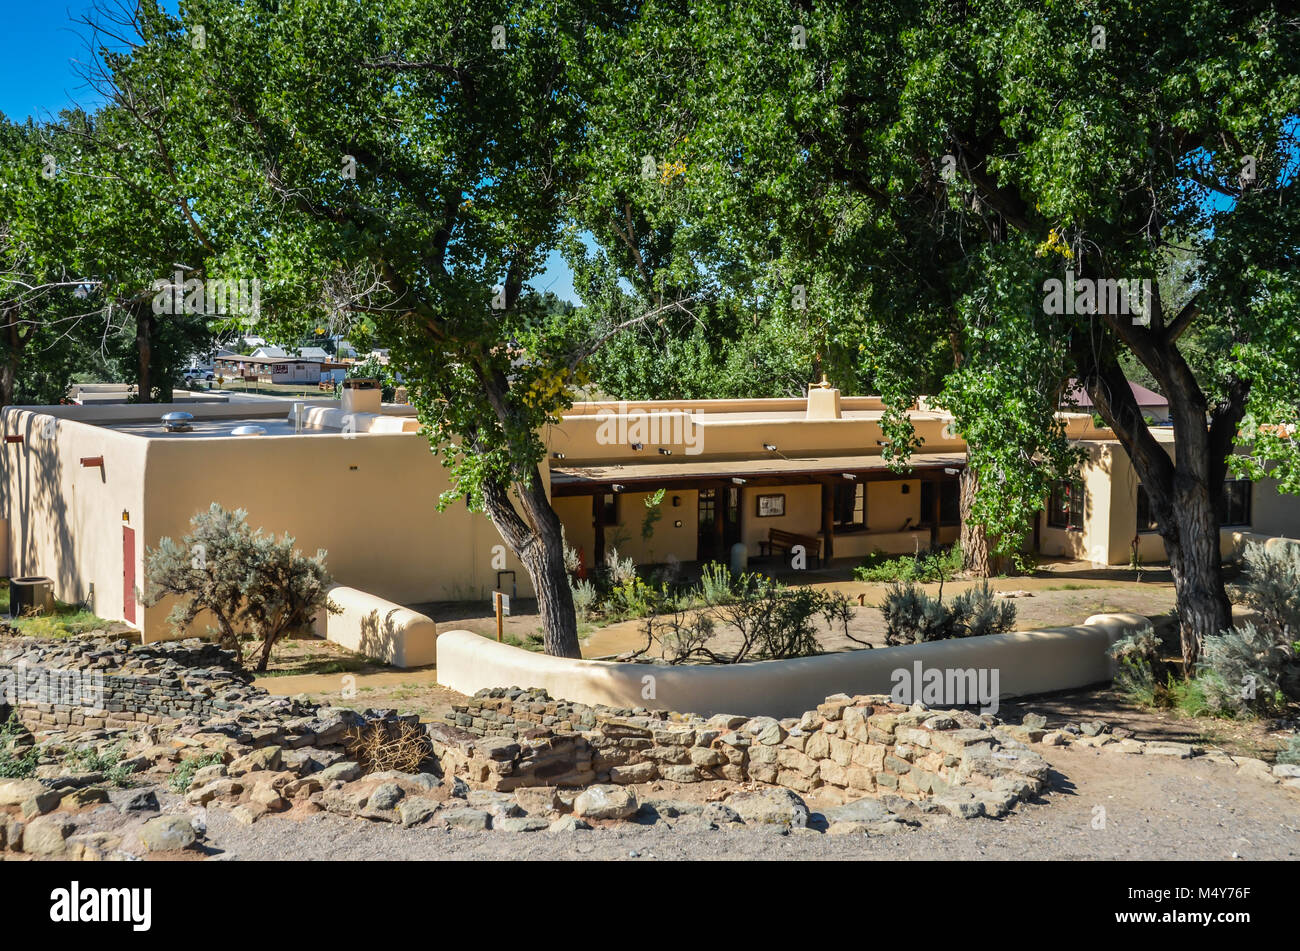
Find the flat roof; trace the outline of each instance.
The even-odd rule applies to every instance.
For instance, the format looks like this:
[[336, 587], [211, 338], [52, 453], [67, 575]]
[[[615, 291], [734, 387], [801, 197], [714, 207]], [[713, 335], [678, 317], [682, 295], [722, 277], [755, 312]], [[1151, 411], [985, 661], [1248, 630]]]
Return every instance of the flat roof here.
[[966, 454], [928, 453], [913, 455], [908, 472], [896, 473], [880, 455], [834, 456], [773, 458], [769, 457], [723, 460], [639, 463], [627, 465], [551, 466], [551, 482], [555, 494], [585, 494], [594, 488], [620, 484], [645, 487], [696, 481], [723, 480], [742, 477], [759, 484], [795, 479], [818, 481], [828, 476], [850, 473], [868, 480], [886, 478], [906, 479], [913, 472], [932, 472], [949, 468], [960, 469], [966, 466]]
[[276, 436], [337, 433], [337, 430], [305, 429], [296, 434], [294, 424], [286, 418], [268, 417], [245, 417], [241, 418], [199, 418], [189, 421], [190, 431], [167, 431], [160, 419], [150, 420], [108, 421], [93, 424], [103, 428], [146, 438], [173, 439], [226, 437], [239, 438], [263, 438], [259, 437], [233, 437], [233, 429], [242, 426], [257, 426], [265, 429], [265, 436]]

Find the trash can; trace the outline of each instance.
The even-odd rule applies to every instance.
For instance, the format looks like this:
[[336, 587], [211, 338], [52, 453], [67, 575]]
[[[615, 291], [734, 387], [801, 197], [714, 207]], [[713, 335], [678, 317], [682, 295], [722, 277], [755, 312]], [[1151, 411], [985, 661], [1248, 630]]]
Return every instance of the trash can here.
[[748, 551], [746, 545], [740, 541], [731, 546], [729, 564], [731, 574], [734, 576], [739, 576], [747, 570], [748, 562]]
[[10, 615], [15, 617], [31, 614], [52, 614], [54, 610], [53, 582], [51, 578], [34, 576], [10, 579]]

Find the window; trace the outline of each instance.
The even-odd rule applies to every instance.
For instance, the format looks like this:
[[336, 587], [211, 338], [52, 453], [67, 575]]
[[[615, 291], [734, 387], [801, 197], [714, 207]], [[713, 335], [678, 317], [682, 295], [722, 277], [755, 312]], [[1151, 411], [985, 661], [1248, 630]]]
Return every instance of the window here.
[[[937, 484], [939, 492], [940, 526], [960, 525], [960, 484], [955, 481], [946, 481]], [[936, 483], [930, 482], [921, 482], [921, 505], [920, 524], [930, 524]]]
[[[1216, 513], [1221, 526], [1235, 526], [1250, 525], [1252, 518], [1252, 483], [1245, 479], [1229, 479], [1224, 482]], [[1137, 528], [1139, 532], [1153, 532], [1157, 530], [1156, 522], [1151, 512], [1150, 499], [1143, 486], [1139, 485], [1137, 493]]]
[[1048, 527], [1076, 530], [1083, 530], [1085, 502], [1084, 491], [1082, 482], [1061, 480], [1054, 483], [1049, 498], [1047, 517]]
[[1157, 525], [1150, 509], [1150, 500], [1144, 487], [1139, 484], [1137, 491], [1137, 510], [1136, 525], [1138, 533], [1148, 533], [1157, 531]]
[[865, 486], [860, 484], [834, 485], [833, 512], [834, 524], [836, 531], [865, 528]]
[[603, 493], [604, 497], [604, 501], [603, 508], [597, 508], [597, 517], [603, 514], [603, 521], [600, 523], [606, 526], [616, 526], [619, 524], [618, 513], [618, 495], [611, 491]]
[[1251, 525], [1251, 514], [1252, 483], [1246, 479], [1225, 480], [1218, 513], [1220, 524], [1228, 526]]

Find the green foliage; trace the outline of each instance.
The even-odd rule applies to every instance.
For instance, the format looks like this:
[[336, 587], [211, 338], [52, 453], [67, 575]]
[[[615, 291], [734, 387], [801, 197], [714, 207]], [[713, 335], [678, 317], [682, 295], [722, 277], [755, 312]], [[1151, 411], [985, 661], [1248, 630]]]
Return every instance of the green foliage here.
[[12, 711], [7, 721], [0, 725], [0, 779], [26, 778], [33, 774], [41, 756], [35, 746], [23, 747], [14, 744], [17, 739], [29, 736], [28, 732], [19, 720], [16, 711]]
[[125, 763], [126, 755], [121, 746], [116, 744], [100, 752], [93, 746], [74, 751], [64, 762], [81, 772], [98, 772], [103, 774], [106, 781], [119, 787], [125, 788], [134, 784], [132, 777], [134, 770], [131, 766]]
[[929, 549], [916, 554], [891, 557], [881, 552], [875, 552], [854, 569], [854, 578], [859, 581], [872, 582], [900, 581], [921, 583], [942, 581], [960, 572], [962, 565], [962, 554], [959, 546], [954, 545], [943, 549]]
[[983, 582], [967, 590], [945, 605], [940, 597], [931, 598], [916, 584], [894, 582], [888, 589], [880, 608], [886, 623], [886, 644], [896, 645], [1007, 632], [1014, 627], [1017, 611], [1011, 601], [997, 601], [988, 582]]
[[724, 603], [732, 596], [733, 580], [728, 566], [717, 562], [708, 562], [701, 567], [701, 575], [699, 585], [699, 598], [702, 603], [715, 605]]
[[582, 579], [572, 585], [573, 597], [576, 615], [580, 622], [587, 622], [590, 618], [591, 612], [598, 600], [598, 593], [592, 581], [588, 579]]
[[156, 549], [146, 550], [147, 589], [143, 603], [153, 605], [169, 595], [178, 599], [168, 618], [177, 631], [187, 628], [204, 610], [215, 616], [220, 643], [236, 651], [242, 662], [241, 637], [252, 633], [263, 641], [256, 669], [265, 670], [273, 644], [284, 634], [308, 628], [318, 610], [339, 611], [326, 594], [333, 582], [325, 568], [324, 550], [309, 558], [296, 550], [292, 536], [264, 535], [260, 528], [255, 532], [247, 525], [245, 510], [227, 511], [217, 503], [191, 518], [192, 531], [178, 543], [165, 536]]
[[1287, 747], [1277, 755], [1276, 761], [1281, 764], [1300, 765], [1300, 735], [1293, 735], [1289, 738]]
[[194, 774], [200, 769], [210, 765], [216, 765], [224, 762], [223, 754], [218, 752], [189, 757], [182, 760], [173, 771], [168, 780], [168, 786], [174, 792], [179, 794], [187, 791], [194, 778]]
[[346, 372], [346, 379], [375, 379], [380, 382], [381, 390], [381, 400], [386, 403], [392, 403], [395, 399], [397, 382], [395, 373], [391, 365], [385, 365], [375, 356], [371, 356], [362, 361], [352, 365]]
[[646, 513], [641, 524], [641, 539], [648, 542], [653, 536], [656, 524], [662, 519], [662, 504], [667, 489], [661, 488], [645, 498]]

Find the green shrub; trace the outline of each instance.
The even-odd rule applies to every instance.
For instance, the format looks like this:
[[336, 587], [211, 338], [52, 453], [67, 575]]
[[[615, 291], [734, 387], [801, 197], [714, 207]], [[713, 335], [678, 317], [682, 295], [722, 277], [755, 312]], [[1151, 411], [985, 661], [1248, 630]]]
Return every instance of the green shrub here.
[[1289, 738], [1288, 745], [1285, 749], [1278, 753], [1276, 760], [1278, 764], [1293, 765], [1300, 765], [1300, 735], [1294, 735]]
[[715, 562], [709, 562], [702, 567], [700, 581], [698, 589], [700, 599], [704, 604], [717, 605], [725, 603], [732, 597], [733, 589], [733, 579], [728, 566]]
[[9, 719], [0, 728], [0, 779], [26, 778], [33, 774], [38, 764], [40, 755], [35, 745], [21, 750], [14, 745], [17, 739], [27, 736], [28, 732], [19, 720], [15, 711], [10, 713]]
[[590, 618], [591, 612], [597, 603], [598, 593], [593, 583], [589, 580], [584, 579], [571, 586], [576, 616], [579, 622], [587, 622]]
[[201, 768], [222, 763], [225, 759], [221, 753], [210, 753], [185, 759], [181, 761], [171, 775], [168, 782], [169, 787], [173, 792], [180, 793], [187, 791], [193, 779], [195, 773]]
[[890, 557], [881, 552], [875, 552], [854, 569], [855, 580], [870, 582], [912, 582], [921, 583], [942, 581], [953, 576], [962, 569], [962, 553], [958, 546], [954, 545], [946, 549], [932, 549], [912, 555]]
[[1199, 681], [1211, 709], [1239, 715], [1251, 713], [1264, 714], [1280, 712], [1285, 706], [1286, 700], [1282, 685], [1284, 672], [1292, 659], [1288, 644], [1279, 643], [1275, 633], [1252, 622], [1246, 622], [1220, 635], [1206, 638], [1199, 667]]
[[1014, 627], [1017, 611], [1015, 605], [1008, 601], [997, 601], [989, 584], [985, 581], [960, 594], [948, 605], [944, 604], [941, 596], [931, 598], [917, 584], [891, 584], [880, 607], [886, 623], [886, 643], [890, 645], [921, 643], [958, 637], [980, 636], [1008, 631]]

